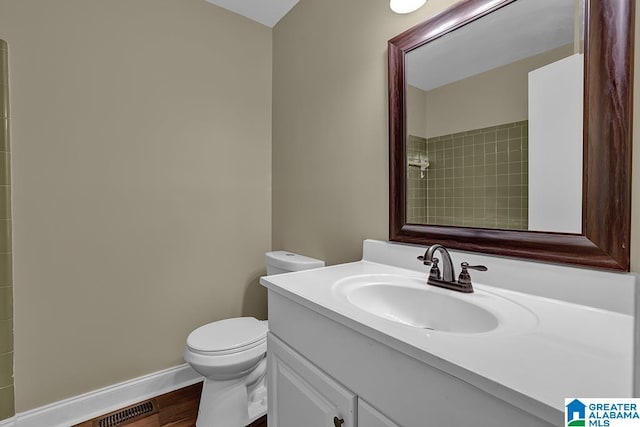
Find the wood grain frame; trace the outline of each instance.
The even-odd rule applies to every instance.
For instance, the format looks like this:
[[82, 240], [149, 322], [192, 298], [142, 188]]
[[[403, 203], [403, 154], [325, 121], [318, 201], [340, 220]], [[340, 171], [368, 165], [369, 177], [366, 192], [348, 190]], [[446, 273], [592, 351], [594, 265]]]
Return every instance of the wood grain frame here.
[[389, 236], [392, 241], [428, 245], [439, 243], [449, 248], [507, 256], [625, 271], [630, 269], [631, 173], [634, 9], [635, 0], [586, 0], [585, 35], [584, 137], [582, 234], [557, 233], [411, 224], [406, 222], [406, 96], [405, 55], [410, 51], [474, 21], [517, 0], [465, 0], [436, 16], [400, 34], [388, 41], [389, 91], [390, 175]]

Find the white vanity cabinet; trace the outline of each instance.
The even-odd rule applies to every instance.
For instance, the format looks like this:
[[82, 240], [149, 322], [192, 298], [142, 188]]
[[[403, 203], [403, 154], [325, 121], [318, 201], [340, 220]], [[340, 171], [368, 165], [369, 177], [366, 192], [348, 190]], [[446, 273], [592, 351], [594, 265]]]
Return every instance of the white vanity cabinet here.
[[358, 399], [358, 427], [400, 427], [378, 411], [362, 399]]
[[[633, 388], [633, 294], [636, 284], [636, 276], [591, 271], [469, 254], [453, 254], [456, 265], [464, 260], [492, 267], [484, 276], [497, 286], [476, 284], [476, 293], [457, 295], [451, 291], [425, 286], [427, 272], [410, 269], [425, 249], [383, 242], [365, 241], [362, 261], [298, 272], [262, 277], [261, 282], [268, 290], [270, 345], [268, 352], [276, 362], [271, 367], [269, 386], [273, 395], [269, 410], [282, 420], [299, 409], [284, 403], [285, 395], [296, 393], [321, 409], [309, 411], [322, 414], [321, 426], [333, 426], [333, 410], [354, 426], [367, 427], [513, 427], [551, 427], [565, 424], [565, 399], [601, 396], [631, 397]], [[472, 315], [468, 305], [482, 309], [497, 320], [493, 328], [461, 332], [459, 320], [466, 317], [465, 326], [481, 320], [486, 328], [486, 317]], [[609, 305], [584, 305], [585, 301], [600, 301], [612, 282], [619, 285], [630, 304], [616, 301]], [[527, 289], [535, 289], [543, 282], [550, 286], [545, 291], [532, 294], [505, 289], [514, 281], [524, 281]], [[290, 372], [297, 372], [297, 383], [286, 390], [276, 384]], [[425, 328], [421, 314], [430, 314], [441, 326]], [[441, 297], [458, 305], [435, 304]], [[282, 423], [272, 422], [270, 427], [285, 427]], [[326, 387], [312, 386], [323, 379]], [[276, 370], [278, 362], [289, 369]], [[338, 397], [345, 398], [349, 403], [340, 403]], [[322, 391], [333, 386], [336, 392]], [[567, 298], [557, 299], [557, 291]], [[305, 370], [297, 365], [314, 367]], [[580, 300], [571, 299], [580, 293]]]
[[269, 405], [268, 422], [269, 426], [288, 427], [298, 427], [302, 426], [315, 427], [333, 426], [338, 427], [356, 427], [356, 409], [357, 399], [355, 395], [307, 361], [271, 334], [268, 335], [268, 397]]
[[[395, 349], [392, 340], [376, 337], [343, 324], [334, 312], [321, 313], [269, 289], [268, 385], [269, 399], [269, 426], [274, 427], [421, 427], [456, 427], [470, 425], [481, 427], [549, 427], [562, 424], [562, 413], [552, 410], [515, 392], [506, 390], [497, 385], [482, 391], [465, 380], [439, 369], [439, 361], [436, 357], [430, 364]], [[505, 401], [501, 396], [507, 396], [510, 401]]]
[[268, 359], [269, 425], [281, 427], [388, 427], [399, 427], [377, 410], [316, 367], [277, 338], [269, 333], [268, 342], [269, 354]]

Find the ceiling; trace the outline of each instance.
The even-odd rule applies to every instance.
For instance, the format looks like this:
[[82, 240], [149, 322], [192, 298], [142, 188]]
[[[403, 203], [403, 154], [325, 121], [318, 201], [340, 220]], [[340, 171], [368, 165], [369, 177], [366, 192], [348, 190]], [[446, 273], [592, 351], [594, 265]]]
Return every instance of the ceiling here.
[[297, 4], [299, 0], [206, 0], [206, 1], [246, 17], [269, 27], [273, 27]]
[[409, 84], [426, 91], [559, 47], [573, 42], [576, 8], [582, 3], [575, 0], [519, 0], [489, 15], [408, 53], [406, 61]]

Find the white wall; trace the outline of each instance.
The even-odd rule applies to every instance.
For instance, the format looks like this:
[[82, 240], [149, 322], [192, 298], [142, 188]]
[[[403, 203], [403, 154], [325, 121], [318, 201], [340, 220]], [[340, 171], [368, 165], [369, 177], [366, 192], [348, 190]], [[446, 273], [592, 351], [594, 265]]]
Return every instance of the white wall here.
[[584, 79], [583, 64], [584, 58], [582, 54], [576, 54], [529, 73], [529, 230], [541, 231], [582, 233], [583, 127], [583, 85]]
[[408, 84], [406, 98], [407, 118], [407, 134], [424, 138], [426, 138], [427, 132], [426, 125], [427, 121], [426, 104], [427, 102], [426, 93], [422, 90]]

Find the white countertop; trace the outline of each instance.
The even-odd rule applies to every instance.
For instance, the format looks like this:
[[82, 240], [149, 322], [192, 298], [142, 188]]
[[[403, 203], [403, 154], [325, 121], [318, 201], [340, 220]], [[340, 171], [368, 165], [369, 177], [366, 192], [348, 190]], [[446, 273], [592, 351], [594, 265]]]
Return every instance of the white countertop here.
[[[493, 387], [505, 388], [532, 399], [553, 410], [564, 411], [564, 399], [571, 397], [630, 397], [632, 392], [633, 316], [474, 283], [478, 294], [490, 293], [509, 300], [524, 307], [534, 314], [538, 321], [520, 330], [499, 329], [493, 332], [463, 335], [424, 330], [400, 324], [361, 310], [342, 298], [337, 297], [333, 284], [349, 276], [387, 274], [421, 278], [426, 282], [427, 274], [388, 265], [364, 261], [311, 270], [263, 277], [260, 281], [266, 287], [380, 342], [490, 392]], [[454, 292], [438, 288], [437, 292]], [[465, 295], [472, 299], [477, 294]]]

